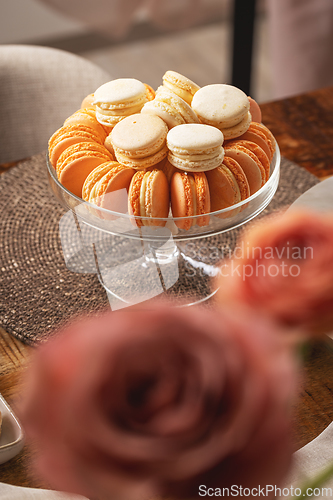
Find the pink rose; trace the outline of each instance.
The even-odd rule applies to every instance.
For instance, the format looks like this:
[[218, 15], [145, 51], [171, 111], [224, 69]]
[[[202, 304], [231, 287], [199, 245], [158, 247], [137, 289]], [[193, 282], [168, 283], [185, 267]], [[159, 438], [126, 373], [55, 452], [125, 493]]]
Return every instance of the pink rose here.
[[230, 301], [242, 302], [286, 325], [304, 328], [309, 333], [317, 333], [333, 329], [333, 216], [305, 211], [294, 211], [276, 216], [269, 216], [245, 232], [234, 253], [233, 259], [222, 264], [218, 281], [220, 288], [216, 298], [222, 304]]
[[278, 485], [288, 470], [291, 456], [290, 423], [290, 404], [295, 394], [295, 374], [293, 358], [280, 332], [274, 324], [239, 311], [214, 311], [200, 308], [180, 309], [164, 306], [156, 310], [112, 313], [75, 323], [38, 349], [27, 375], [27, 387], [22, 404], [21, 417], [28, 437], [34, 441], [38, 451], [37, 467], [40, 474], [55, 488], [85, 495], [93, 499], [137, 500], [165, 494], [177, 498], [199, 498], [199, 487], [220, 488], [236, 485], [249, 488], [267, 485]]

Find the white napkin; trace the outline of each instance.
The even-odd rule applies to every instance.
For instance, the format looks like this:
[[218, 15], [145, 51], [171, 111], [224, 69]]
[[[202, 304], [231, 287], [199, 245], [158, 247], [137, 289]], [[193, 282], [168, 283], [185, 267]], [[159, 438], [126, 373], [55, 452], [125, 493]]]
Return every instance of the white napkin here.
[[11, 484], [0, 483], [0, 496], [1, 500], [87, 500], [86, 498], [81, 496], [48, 490], [42, 489], [27, 488], [10, 485]]
[[[312, 441], [299, 450], [294, 455], [294, 462], [289, 476], [284, 486], [291, 491], [291, 487], [296, 488], [302, 486], [309, 479], [311, 479], [319, 473], [327, 468], [329, 464], [333, 461], [333, 421], [323, 432]], [[333, 496], [333, 477], [318, 487], [326, 489], [323, 491], [315, 491], [315, 499], [326, 499]], [[286, 498], [287, 495], [282, 494], [279, 498]]]

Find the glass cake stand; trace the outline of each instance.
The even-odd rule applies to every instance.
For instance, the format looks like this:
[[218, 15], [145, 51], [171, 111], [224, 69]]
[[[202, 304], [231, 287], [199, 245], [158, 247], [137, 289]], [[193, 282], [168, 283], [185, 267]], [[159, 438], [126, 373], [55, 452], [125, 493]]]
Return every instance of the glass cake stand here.
[[[47, 157], [47, 168], [52, 191], [67, 211], [59, 222], [60, 236], [65, 262], [68, 269], [80, 273], [96, 273], [109, 298], [111, 309], [115, 310], [167, 296], [169, 300], [175, 301], [175, 305], [190, 305], [205, 301], [213, 296], [217, 290], [215, 279], [219, 272], [219, 264], [223, 258], [231, 255], [235, 246], [238, 228], [260, 214], [270, 202], [278, 188], [280, 169], [280, 152], [276, 143], [276, 151], [272, 160], [269, 179], [261, 189], [245, 200], [231, 207], [209, 214], [209, 224], [200, 227], [198, 217], [185, 217], [194, 221], [190, 230], [178, 229], [178, 223], [184, 218], [173, 218], [170, 213], [168, 219], [155, 219], [161, 226], [140, 225], [150, 218], [135, 217], [127, 213], [114, 212], [84, 201], [70, 192], [59, 183], [55, 171]], [[127, 195], [126, 190], [121, 190], [106, 196], [117, 196], [117, 203], [126, 203]]]

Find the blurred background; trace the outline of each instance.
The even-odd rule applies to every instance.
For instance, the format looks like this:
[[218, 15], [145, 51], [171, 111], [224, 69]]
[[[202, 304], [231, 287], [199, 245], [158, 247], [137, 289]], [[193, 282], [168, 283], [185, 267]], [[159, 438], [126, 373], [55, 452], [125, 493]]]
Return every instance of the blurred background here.
[[[149, 21], [149, 12], [139, 8], [130, 24], [121, 35], [105, 30], [91, 29], [82, 19], [85, 15], [80, 15], [81, 19], [77, 19], [54, 7], [55, 2], [44, 2], [40, 0], [0, 0], [1, 17], [0, 44], [35, 44], [63, 49], [80, 55], [96, 63], [109, 72], [113, 78], [128, 77], [136, 78], [150, 84], [155, 89], [161, 84], [163, 74], [169, 69], [180, 72], [201, 86], [213, 83], [231, 83], [231, 61], [233, 4], [232, 0], [220, 0], [210, 3], [211, 10], [192, 27], [173, 30], [171, 26], [160, 26]], [[253, 63], [251, 92], [259, 102], [272, 100], [271, 73], [267, 32], [267, 21], [265, 1], [261, 0], [257, 2], [253, 54]]]
[[[333, 0], [219, 0], [0, 0], [0, 44], [34, 44], [63, 49], [80, 55], [94, 62], [109, 72], [112, 78], [133, 77], [149, 84], [156, 89], [162, 83], [162, 77], [166, 70], [178, 71], [202, 86], [212, 83], [236, 83], [233, 78], [232, 66], [235, 5], [238, 5], [238, 40], [242, 42], [238, 48], [241, 70], [248, 72], [245, 67], [252, 53], [251, 84], [248, 89], [238, 86], [252, 95], [260, 103], [286, 97], [322, 87], [333, 85], [332, 51], [333, 47]], [[255, 10], [251, 51], [248, 42], [251, 11], [255, 4]]]

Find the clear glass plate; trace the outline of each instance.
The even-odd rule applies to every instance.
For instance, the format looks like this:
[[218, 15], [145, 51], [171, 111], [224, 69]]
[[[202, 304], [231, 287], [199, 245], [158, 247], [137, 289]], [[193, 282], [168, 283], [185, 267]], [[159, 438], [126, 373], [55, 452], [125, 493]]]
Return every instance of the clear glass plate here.
[[[278, 187], [280, 171], [280, 151], [276, 143], [276, 150], [272, 160], [269, 179], [258, 191], [244, 201], [225, 209], [208, 214], [207, 224], [203, 226], [197, 225], [198, 217], [185, 217], [192, 220], [193, 224], [189, 230], [179, 229], [178, 225], [185, 218], [173, 218], [170, 212], [168, 219], [153, 219], [158, 226], [144, 225], [152, 221], [147, 217], [136, 217], [127, 213], [114, 212], [84, 201], [70, 192], [58, 181], [55, 170], [47, 158], [47, 166], [50, 185], [55, 196], [68, 211], [60, 220], [60, 235], [66, 265], [71, 271], [83, 273], [97, 273], [101, 283], [107, 292], [112, 310], [143, 302], [165, 295], [184, 304], [194, 304], [208, 299], [215, 293], [214, 278], [218, 273], [218, 265], [229, 245], [228, 240], [222, 233], [227, 233], [251, 220], [261, 213], [270, 202]], [[122, 195], [118, 191], [116, 196]]]

